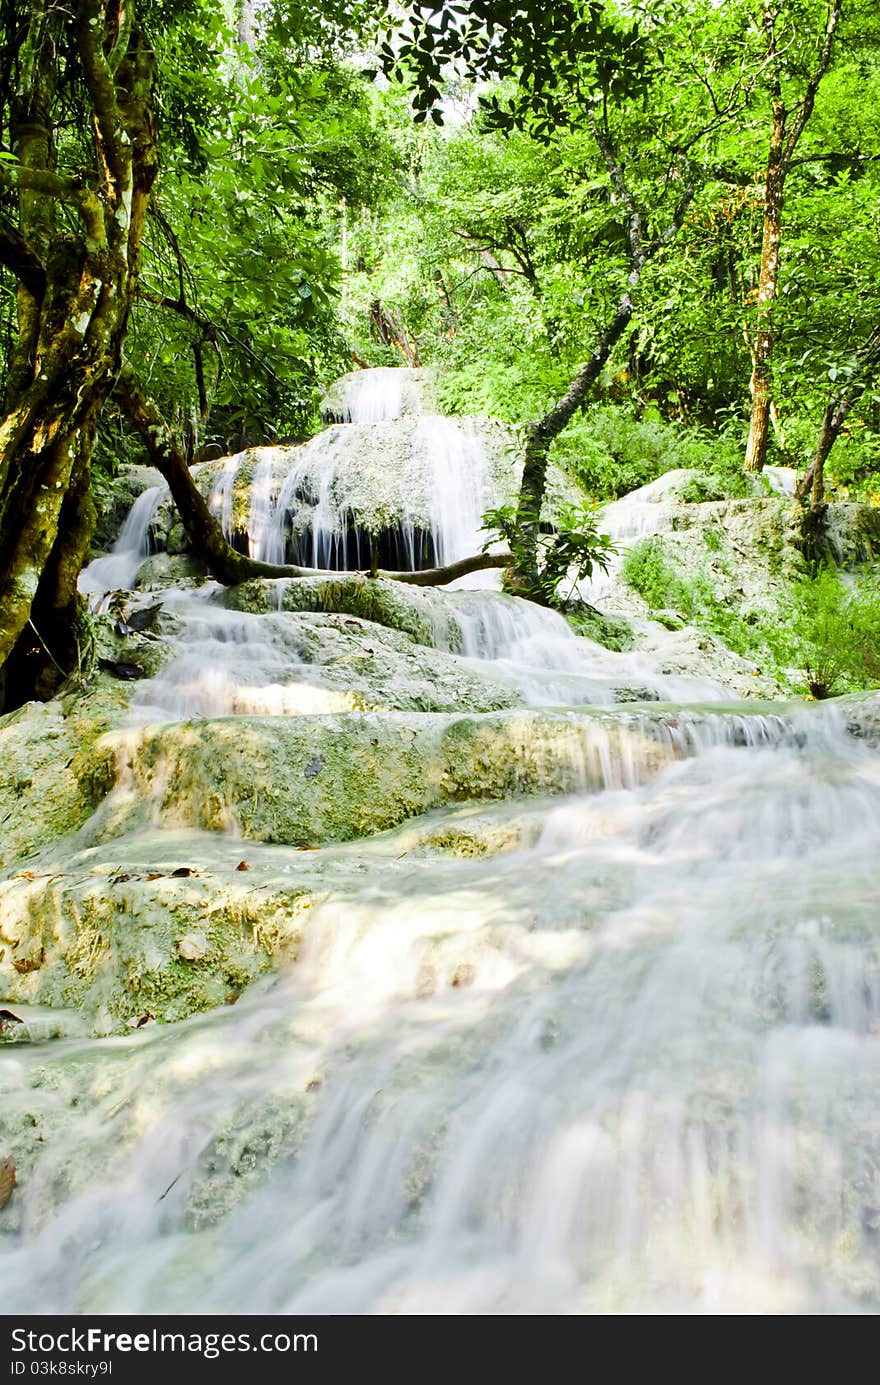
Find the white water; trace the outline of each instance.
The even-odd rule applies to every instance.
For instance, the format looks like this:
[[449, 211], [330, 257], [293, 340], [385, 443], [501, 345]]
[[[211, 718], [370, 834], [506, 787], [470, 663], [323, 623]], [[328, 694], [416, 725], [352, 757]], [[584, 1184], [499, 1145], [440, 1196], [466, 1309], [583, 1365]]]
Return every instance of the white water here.
[[99, 598], [114, 590], [131, 588], [134, 584], [138, 570], [149, 553], [149, 528], [155, 514], [168, 489], [163, 485], [148, 489], [136, 499], [111, 553], [94, 561], [81, 573], [78, 586], [82, 593]]
[[629, 688], [648, 698], [674, 702], [724, 701], [731, 695], [710, 679], [663, 674], [654, 659], [639, 653], [617, 653], [576, 635], [561, 614], [496, 592], [452, 592], [450, 596], [463, 637], [463, 652], [474, 661], [488, 665], [515, 685], [528, 706], [570, 706], [613, 703], [616, 690]]
[[403, 861], [392, 838], [359, 893], [334, 899], [311, 920], [305, 952], [292, 975], [258, 987], [233, 1009], [126, 1039], [11, 1051], [0, 1060], [6, 1109], [51, 1109], [66, 1098], [30, 1086], [49, 1058], [80, 1095], [21, 1195], [25, 1231], [0, 1249], [5, 1311], [419, 1313], [875, 1313], [880, 1307], [877, 1214], [880, 986], [877, 914], [880, 761], [815, 716], [798, 739], [739, 749], [715, 744], [642, 787], [574, 799], [549, 808], [535, 849], [490, 861]]
[[[312, 913], [296, 967], [249, 990], [234, 1007], [123, 1039], [64, 1041], [0, 1051], [0, 1098], [9, 1120], [27, 1110], [50, 1133], [32, 1174], [14, 1193], [21, 1231], [0, 1238], [4, 1312], [619, 1313], [804, 1314], [880, 1312], [880, 942], [876, 906], [880, 891], [880, 758], [848, 734], [831, 706], [772, 717], [667, 715], [666, 732], [682, 758], [655, 775], [636, 717], [601, 791], [528, 807], [536, 844], [485, 860], [408, 854], [406, 830], [331, 853], [249, 844], [248, 854], [281, 878], [328, 863], [329, 900]], [[142, 714], [176, 718], [244, 711], [307, 712], [290, 616], [243, 616], [212, 604], [209, 591], [165, 596], [183, 627], [179, 655], [137, 694]], [[607, 699], [615, 678], [664, 680], [641, 655], [614, 655], [573, 637], [562, 618], [495, 593], [452, 593], [468, 656], [506, 674], [536, 705]], [[78, 860], [83, 872], [178, 863], [183, 842], [158, 835], [91, 848]], [[227, 860], [212, 839], [213, 870], [232, 872], [243, 847], [230, 841]], [[434, 816], [436, 829], [458, 820], [452, 811]]]
[[402, 416], [404, 409], [404, 398], [411, 386], [411, 376], [409, 371], [397, 368], [380, 367], [352, 373], [345, 377], [345, 387], [341, 411], [341, 421], [352, 423], [371, 423], [396, 419]]
[[[403, 543], [402, 564], [409, 571], [426, 564], [418, 558], [418, 531], [430, 531], [437, 563], [449, 563], [479, 551], [485, 536], [480, 533], [483, 512], [493, 500], [485, 448], [468, 422], [430, 416], [408, 421], [403, 434], [384, 415], [381, 421], [382, 434], [362, 423], [332, 425], [299, 448], [257, 448], [248, 524], [250, 556], [282, 563], [288, 529], [307, 535], [305, 561], [314, 568], [362, 569], [370, 565], [369, 545], [350, 535], [365, 507], [374, 509], [382, 491], [384, 454], [372, 459], [370, 449], [383, 435], [390, 447], [409, 449], [402, 473], [385, 483], [396, 488], [396, 519]], [[234, 457], [219, 478], [210, 504], [217, 516], [231, 514], [231, 488], [242, 459]]]

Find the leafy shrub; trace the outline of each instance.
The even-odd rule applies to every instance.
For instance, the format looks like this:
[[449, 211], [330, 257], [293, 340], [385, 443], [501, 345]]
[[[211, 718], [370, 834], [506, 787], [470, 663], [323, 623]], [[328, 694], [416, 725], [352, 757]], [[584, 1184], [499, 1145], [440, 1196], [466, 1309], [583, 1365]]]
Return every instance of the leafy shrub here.
[[850, 691], [860, 691], [880, 684], [880, 578], [866, 574], [855, 583], [846, 583], [831, 564], [812, 575], [805, 574], [790, 586], [775, 610], [741, 612], [730, 602], [718, 599], [709, 576], [701, 572], [686, 581], [668, 560], [662, 539], [654, 536], [634, 545], [625, 557], [624, 577], [655, 612], [673, 610], [704, 630], [723, 640], [733, 651], [758, 662], [773, 664], [778, 679], [819, 699]]
[[651, 537], [633, 545], [626, 554], [623, 567], [623, 574], [626, 581], [647, 603], [653, 610], [674, 609], [689, 618], [694, 614], [694, 600], [690, 587], [676, 572], [665, 556], [665, 545], [660, 537]]
[[779, 661], [800, 669], [808, 690], [814, 698], [822, 699], [837, 693], [862, 690], [880, 684], [880, 584], [876, 576], [864, 576], [854, 584], [846, 584], [830, 564], [811, 577], [807, 575], [792, 587], [789, 611], [782, 613], [781, 624], [768, 636]]
[[669, 470], [682, 468], [700, 471], [683, 488], [682, 499], [693, 501], [728, 499], [751, 494], [750, 482], [743, 472], [741, 448], [735, 437], [725, 434], [713, 435], [701, 429], [664, 421], [656, 411], [648, 410], [639, 418], [625, 407], [599, 404], [586, 412], [556, 442], [551, 456], [597, 500], [614, 499], [650, 482]]
[[[539, 516], [526, 514], [522, 517], [527, 525], [538, 527], [537, 557], [538, 575], [538, 597], [549, 605], [565, 610], [578, 582], [589, 578], [597, 566], [607, 571], [609, 559], [617, 551], [610, 537], [597, 531], [595, 512], [585, 504], [560, 508], [555, 526], [542, 525]], [[501, 537], [506, 541], [518, 565], [527, 554], [527, 544], [517, 507], [511, 504], [485, 512], [482, 529], [490, 535], [482, 550], [487, 552]], [[569, 578], [569, 590], [562, 592], [562, 585]]]

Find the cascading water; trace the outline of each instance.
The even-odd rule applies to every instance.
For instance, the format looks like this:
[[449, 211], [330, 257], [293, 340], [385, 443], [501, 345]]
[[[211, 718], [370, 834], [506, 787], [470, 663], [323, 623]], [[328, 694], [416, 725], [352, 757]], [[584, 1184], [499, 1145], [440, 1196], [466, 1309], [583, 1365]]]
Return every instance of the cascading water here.
[[[52, 1061], [59, 1075], [47, 1091], [37, 1080], [48, 1053], [20, 1048], [0, 1060], [5, 1109], [29, 1109], [41, 1130], [63, 1115], [64, 1140], [50, 1142], [23, 1197], [23, 1234], [0, 1245], [5, 1311], [156, 1312], [484, 1313], [875, 1313], [880, 1306], [877, 1246], [880, 948], [869, 922], [880, 883], [874, 846], [880, 825], [880, 769], [876, 757], [823, 719], [804, 717], [799, 733], [764, 746], [710, 745], [642, 787], [604, 791], [545, 809], [542, 836], [531, 850], [488, 861], [395, 860], [401, 851], [391, 837], [359, 893], [329, 902], [311, 921], [304, 952], [291, 976], [259, 985], [233, 1008], [123, 1040], [56, 1042]], [[282, 871], [293, 858], [282, 848], [266, 848]], [[76, 1107], [63, 1097], [63, 1074], [76, 1087]]]
[[[15, 1192], [15, 1228], [0, 1236], [0, 1276], [6, 1313], [270, 1312], [367, 1313], [844, 1313], [880, 1311], [880, 1123], [880, 943], [875, 918], [880, 876], [880, 759], [834, 706], [751, 713], [726, 705], [697, 714], [660, 709], [651, 739], [638, 709], [621, 724], [613, 752], [600, 714], [586, 714], [594, 791], [532, 803], [520, 837], [502, 853], [458, 859], [426, 847], [413, 824], [371, 840], [309, 851], [168, 828], [79, 845], [69, 870], [106, 884], [124, 867], [163, 880], [181, 860], [200, 854], [207, 875], [231, 880], [245, 851], [253, 874], [298, 881], [308, 870], [325, 883], [290, 972], [256, 983], [237, 1002], [175, 1026], [148, 1026], [125, 1038], [61, 1040], [0, 1050], [0, 1098], [6, 1120], [26, 1123], [41, 1143], [30, 1177]], [[135, 714], [163, 719], [309, 712], [316, 674], [299, 657], [292, 614], [256, 616], [223, 609], [213, 588], [164, 595], [180, 627], [178, 654], [137, 694]], [[462, 636], [461, 666], [490, 666], [536, 706], [605, 702], [621, 680], [672, 698], [676, 686], [642, 655], [616, 655], [574, 637], [561, 617], [491, 591], [454, 591], [445, 598]], [[284, 477], [267, 455], [254, 472], [249, 532], [262, 557], [270, 555]], [[153, 498], [104, 564], [141, 555]], [[457, 830], [460, 808], [433, 813], [428, 841]], [[93, 593], [115, 584], [117, 569], [91, 565], [83, 586]], [[693, 679], [677, 695], [719, 698], [721, 690]], [[524, 808], [504, 803], [481, 810], [493, 822]]]
[[423, 414], [427, 412], [431, 390], [430, 372], [414, 369], [379, 367], [350, 373], [338, 380], [322, 403], [322, 414], [328, 422], [351, 423], [372, 423], [396, 419], [411, 414]]
[[149, 552], [149, 528], [157, 509], [167, 494], [166, 486], [157, 486], [144, 491], [134, 503], [111, 553], [94, 561], [81, 574], [79, 588], [84, 594], [99, 598], [114, 590], [132, 588], [138, 571]]
[[[405, 570], [451, 562], [479, 551], [481, 518], [492, 496], [484, 447], [467, 422], [428, 416], [400, 423], [383, 417], [374, 423], [346, 423], [331, 426], [291, 454], [279, 448], [261, 449], [253, 476], [247, 533], [250, 555], [281, 562], [293, 541], [292, 559], [304, 565], [334, 570], [361, 570], [370, 565], [370, 538], [357, 518], [365, 508], [382, 506], [383, 444], [388, 451], [402, 442], [406, 454], [399, 476], [399, 500], [393, 528], [396, 539], [384, 566], [395, 564]], [[213, 509], [223, 512], [241, 460], [233, 459], [215, 487]], [[286, 535], [293, 524], [292, 541]]]

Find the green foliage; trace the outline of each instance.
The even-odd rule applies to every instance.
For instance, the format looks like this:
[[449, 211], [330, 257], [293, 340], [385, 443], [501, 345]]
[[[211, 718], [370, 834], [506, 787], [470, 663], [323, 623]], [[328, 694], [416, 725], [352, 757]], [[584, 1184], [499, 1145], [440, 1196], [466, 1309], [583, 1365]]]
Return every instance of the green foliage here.
[[[221, 117], [200, 128], [203, 169], [194, 169], [184, 150], [172, 148], [157, 196], [161, 211], [148, 242], [142, 281], [168, 305], [185, 300], [191, 314], [173, 308], [158, 325], [153, 311], [138, 314], [134, 351], [161, 368], [163, 406], [184, 425], [199, 415], [196, 445], [233, 439], [253, 441], [306, 432], [315, 422], [316, 394], [327, 380], [347, 367], [349, 354], [336, 317], [341, 285], [338, 210], [342, 198], [357, 206], [377, 196], [397, 156], [378, 128], [362, 83], [354, 71], [305, 47], [298, 57], [266, 36], [253, 53], [241, 48], [230, 50], [236, 79], [222, 81]], [[207, 398], [199, 400], [198, 368], [202, 368]]]
[[443, 118], [439, 108], [449, 63], [464, 64], [470, 78], [483, 81], [518, 75], [519, 86], [503, 100], [493, 91], [485, 99], [494, 127], [507, 130], [527, 127], [548, 140], [562, 124], [582, 114], [594, 90], [608, 98], [640, 93], [658, 60], [651, 44], [650, 22], [646, 29], [616, 8], [587, 0], [563, 0], [553, 5], [512, 4], [502, 0], [468, 0], [467, 4], [443, 5], [415, 2], [403, 7], [402, 16], [388, 31], [380, 56], [387, 73], [413, 80], [416, 120], [425, 121], [429, 114], [440, 125]]
[[633, 649], [635, 642], [634, 633], [629, 623], [622, 619], [605, 615], [587, 604], [580, 602], [571, 602], [565, 613], [569, 624], [576, 634], [591, 640], [617, 652], [623, 652]]
[[674, 613], [723, 640], [734, 651], [761, 664], [770, 664], [781, 682], [818, 699], [850, 691], [860, 691], [880, 685], [880, 577], [869, 572], [855, 582], [843, 580], [833, 565], [825, 565], [814, 575], [804, 574], [787, 587], [775, 606], [743, 614], [727, 601], [718, 598], [706, 573], [697, 573], [687, 578], [669, 561], [662, 538], [651, 537], [633, 546], [625, 556], [624, 577], [656, 613]]
[[627, 582], [647, 603], [654, 610], [676, 610], [689, 618], [694, 612], [693, 596], [690, 589], [667, 560], [663, 540], [655, 536], [641, 541], [630, 548], [624, 559], [623, 574]]
[[[588, 358], [626, 280], [625, 207], [589, 127], [594, 119], [622, 162], [648, 235], [661, 227], [681, 187], [673, 150], [687, 148], [697, 187], [684, 227], [642, 274], [633, 324], [595, 390], [598, 401], [620, 403], [622, 417], [672, 424], [679, 436], [652, 448], [648, 435], [609, 444], [586, 420], [574, 420], [558, 454], [598, 499], [624, 493], [673, 465], [697, 467], [692, 500], [749, 494], [739, 469], [749, 404], [749, 333], [754, 333], [763, 203], [756, 172], [766, 166], [772, 95], [761, 9], [756, 0], [624, 7], [615, 3], [502, 6], [488, 2], [464, 7], [413, 4], [400, 9], [400, 34], [381, 58], [387, 69], [408, 75], [419, 115], [449, 120], [443, 132], [426, 125], [406, 213], [412, 277], [405, 288], [397, 250], [391, 298], [414, 327], [422, 357], [446, 367], [441, 400], [450, 411], [489, 413], [514, 423], [541, 417]], [[770, 440], [768, 461], [805, 468], [813, 455], [822, 414], [831, 392], [857, 383], [855, 400], [827, 470], [837, 494], [872, 500], [880, 494], [880, 395], [869, 381], [856, 382], [860, 347], [880, 311], [877, 142], [880, 137], [880, 29], [875, 6], [851, 0], [844, 11], [829, 68], [786, 183], [786, 216], [774, 323], [774, 399], [779, 425]], [[775, 71], [791, 110], [799, 103], [828, 11], [818, 0], [784, 0], [772, 10], [780, 49]], [[466, 100], [466, 79], [482, 82], [480, 105]]]
[[800, 670], [810, 694], [818, 700], [842, 692], [863, 690], [880, 684], [880, 581], [876, 575], [867, 574], [853, 584], [845, 583], [832, 565], [826, 565], [814, 577], [806, 576], [792, 588], [790, 608], [778, 625], [767, 632], [778, 659]]
[[614, 499], [648, 483], [669, 470], [681, 468], [694, 469], [699, 473], [684, 484], [680, 498], [692, 501], [732, 498], [750, 493], [750, 482], [742, 472], [741, 450], [736, 439], [727, 434], [717, 434], [665, 420], [655, 408], [645, 409], [639, 417], [627, 406], [598, 405], [585, 412], [555, 443], [551, 457], [598, 501]]
[[[590, 577], [597, 566], [607, 572], [609, 560], [616, 550], [611, 537], [597, 531], [595, 511], [585, 505], [574, 505], [560, 508], [554, 528], [541, 525], [540, 516], [529, 511], [519, 512], [513, 504], [485, 511], [482, 529], [491, 535], [482, 548], [487, 552], [501, 537], [507, 544], [518, 567], [530, 558], [530, 533], [537, 531], [538, 590], [546, 604], [565, 610], [574, 593], [577, 583]], [[568, 581], [570, 585], [565, 592], [561, 588]]]

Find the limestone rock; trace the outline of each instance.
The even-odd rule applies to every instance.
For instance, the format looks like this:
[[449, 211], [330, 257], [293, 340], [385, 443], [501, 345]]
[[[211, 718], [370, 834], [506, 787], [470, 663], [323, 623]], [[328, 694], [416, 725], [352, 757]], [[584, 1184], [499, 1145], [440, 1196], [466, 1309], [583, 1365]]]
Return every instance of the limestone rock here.
[[102, 740], [103, 733], [121, 721], [128, 704], [128, 691], [120, 686], [71, 702], [68, 715], [59, 701], [43, 704], [29, 703], [0, 720], [0, 870], [79, 827], [111, 788], [115, 777], [113, 749]]
[[348, 373], [333, 383], [320, 403], [320, 413], [326, 423], [377, 422], [408, 416], [439, 413], [435, 397], [436, 375], [431, 369], [416, 369], [380, 367]]
[[455, 652], [461, 649], [461, 634], [454, 610], [438, 589], [385, 580], [341, 574], [337, 577], [255, 580], [227, 589], [220, 600], [228, 609], [258, 613], [278, 611], [323, 611], [358, 617], [403, 632], [422, 645]]

